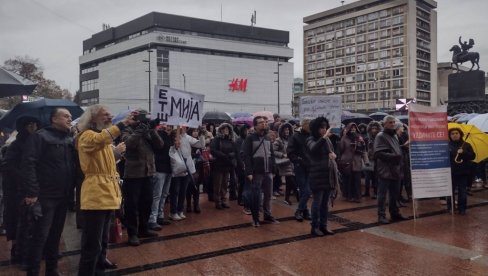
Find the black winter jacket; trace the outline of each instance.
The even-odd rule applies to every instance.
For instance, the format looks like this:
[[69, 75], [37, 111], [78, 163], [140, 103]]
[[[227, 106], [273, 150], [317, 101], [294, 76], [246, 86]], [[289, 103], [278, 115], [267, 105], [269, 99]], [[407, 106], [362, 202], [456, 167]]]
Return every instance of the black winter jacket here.
[[245, 166], [245, 171], [246, 175], [261, 174], [268, 173], [272, 173], [275, 164], [274, 161], [274, 154], [272, 145], [270, 140], [265, 136], [260, 136], [256, 133], [252, 133], [247, 136], [242, 146], [243, 153]]
[[317, 138], [311, 136], [307, 138], [306, 143], [310, 156], [310, 164], [309, 177], [310, 187], [312, 191], [316, 191], [327, 190], [331, 188], [330, 184], [329, 175], [329, 153], [333, 152], [333, 150], [329, 148], [327, 143], [325, 139], [321, 137]]
[[73, 138], [69, 136], [68, 132], [62, 131], [52, 127], [47, 127], [34, 134], [30, 135], [25, 144], [25, 148], [22, 156], [21, 165], [24, 171], [23, 176], [23, 196], [28, 197], [51, 198], [62, 198], [68, 196], [69, 192], [75, 186], [75, 151], [73, 142]]
[[310, 136], [309, 133], [302, 131], [294, 133], [289, 139], [288, 142], [287, 153], [288, 157], [292, 163], [296, 166], [301, 167], [308, 171], [310, 166], [310, 158], [306, 143], [307, 138]]
[[161, 148], [155, 148], [154, 150], [155, 164], [156, 168], [156, 172], [163, 173], [171, 173], [171, 167], [169, 154], [169, 150], [170, 148], [173, 144], [173, 140], [166, 132], [162, 130], [158, 130], [157, 132], [158, 134], [161, 138], [163, 142], [163, 147]]
[[[476, 156], [471, 145], [467, 142], [463, 144], [463, 141], [449, 141], [449, 149], [451, 169], [451, 175], [459, 176], [463, 175], [467, 177], [471, 174], [472, 159], [473, 161], [476, 157]], [[462, 160], [461, 163], [454, 162], [457, 154], [457, 150], [462, 147], [463, 153], [458, 155], [458, 161]]]

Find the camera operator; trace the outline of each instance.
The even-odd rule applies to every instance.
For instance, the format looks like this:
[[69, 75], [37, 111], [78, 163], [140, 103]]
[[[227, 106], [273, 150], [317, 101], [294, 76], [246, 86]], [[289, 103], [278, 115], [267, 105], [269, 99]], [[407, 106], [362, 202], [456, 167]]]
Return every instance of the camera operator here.
[[153, 237], [158, 234], [148, 229], [148, 222], [151, 210], [153, 189], [152, 178], [156, 171], [155, 166], [154, 150], [163, 148], [164, 142], [153, 128], [160, 122], [150, 120], [147, 111], [143, 110], [138, 110], [132, 113], [135, 122], [130, 126], [126, 128], [122, 134], [122, 141], [126, 143], [125, 164], [123, 190], [125, 218], [129, 238], [128, 243], [133, 246], [137, 246], [140, 244], [139, 237]]

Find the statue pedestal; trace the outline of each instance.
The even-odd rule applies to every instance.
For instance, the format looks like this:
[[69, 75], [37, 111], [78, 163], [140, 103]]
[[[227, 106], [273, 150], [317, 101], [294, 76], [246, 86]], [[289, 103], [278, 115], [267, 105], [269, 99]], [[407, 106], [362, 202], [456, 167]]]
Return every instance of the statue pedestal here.
[[488, 108], [488, 103], [486, 102], [485, 89], [485, 72], [480, 70], [473, 71], [453, 73], [448, 76], [448, 114], [452, 116], [459, 113], [486, 113]]

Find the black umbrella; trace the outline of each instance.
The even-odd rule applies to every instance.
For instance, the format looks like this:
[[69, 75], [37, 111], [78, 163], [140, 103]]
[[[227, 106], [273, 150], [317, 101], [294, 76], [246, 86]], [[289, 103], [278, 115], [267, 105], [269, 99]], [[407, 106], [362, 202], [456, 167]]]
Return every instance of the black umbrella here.
[[36, 87], [38, 85], [33, 82], [15, 73], [6, 70], [0, 67], [0, 97], [6, 97], [18, 95], [30, 95]]
[[369, 118], [370, 116], [373, 120], [378, 121], [382, 121], [385, 116], [389, 115], [388, 113], [380, 112], [377, 112], [369, 114]]
[[203, 123], [207, 123], [220, 124], [224, 122], [229, 122], [229, 124], [232, 120], [232, 119], [228, 114], [224, 112], [210, 111], [211, 112], [206, 112], [203, 117], [202, 120]]
[[79, 117], [83, 113], [83, 109], [75, 103], [71, 101], [63, 99], [42, 99], [37, 101], [31, 102], [21, 103], [17, 104], [14, 108], [5, 114], [0, 120], [0, 129], [8, 129], [12, 130], [15, 129], [15, 123], [17, 119], [22, 116], [31, 116], [38, 119], [41, 122], [42, 126], [46, 126], [50, 124], [50, 114], [54, 108], [59, 107], [66, 108], [71, 114], [73, 120]]
[[351, 113], [351, 117], [346, 119], [342, 120], [342, 123], [345, 125], [350, 124], [348, 123], [353, 122], [357, 124], [361, 124], [362, 123], [367, 124], [371, 121], [374, 120], [368, 116], [364, 114], [358, 113]]

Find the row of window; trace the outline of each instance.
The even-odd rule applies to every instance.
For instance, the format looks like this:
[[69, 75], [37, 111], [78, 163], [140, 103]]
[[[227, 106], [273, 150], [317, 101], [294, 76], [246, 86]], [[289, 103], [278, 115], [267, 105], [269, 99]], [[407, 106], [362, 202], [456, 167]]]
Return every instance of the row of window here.
[[385, 18], [393, 15], [393, 16], [405, 13], [406, 7], [404, 6], [399, 6], [389, 9], [387, 9], [360, 16], [342, 21], [312, 30], [311, 30], [306, 33], [307, 37], [310, 37], [315, 35], [333, 31], [353, 26], [357, 23], [358, 25], [365, 23], [369, 21], [375, 21], [381, 18]]
[[[379, 59], [383, 59], [393, 57], [404, 57], [404, 49], [403, 47], [390, 50], [382, 50], [374, 52], [369, 52], [366, 54], [361, 54], [354, 56], [348, 56], [356, 53], [356, 47], [347, 47], [347, 48], [334, 51], [324, 52], [315, 54], [311, 54], [306, 56], [306, 62], [310, 63], [316, 60], [318, 61], [315, 66], [315, 69], [320, 69], [322, 65], [321, 64], [320, 60], [327, 59], [326, 63], [326, 67], [333, 66], [333, 62], [334, 64], [339, 66], [343, 64], [352, 64], [356, 62], [363, 63], [367, 61], [371, 61]], [[314, 66], [308, 64], [309, 70], [313, 70]], [[335, 61], [329, 59], [334, 59], [332, 58], [336, 57]], [[341, 58], [345, 53], [346, 57]], [[361, 48], [360, 53], [364, 52]]]
[[[345, 93], [345, 92], [349, 93], [357, 91], [364, 91], [368, 90], [369, 91], [382, 89], [397, 88], [404, 88], [404, 79], [392, 79], [394, 80], [376, 81], [365, 83], [360, 83], [347, 85], [339, 85], [339, 84], [334, 87], [326, 87], [326, 93], [330, 94], [331, 93]], [[319, 80], [309, 80], [307, 83], [308, 88], [311, 88], [332, 85], [336, 79], [321, 79]]]
[[[384, 39], [393, 36], [404, 35], [404, 26], [400, 26], [390, 29], [384, 30], [371, 32], [367, 34], [363, 34], [355, 36], [328, 42], [324, 44], [325, 40], [323, 36], [321, 37], [311, 38], [307, 40], [307, 45], [312, 46], [315, 44], [323, 44], [326, 49], [338, 48], [350, 45], [354, 45], [356, 43], [363, 43], [363, 42], [376, 40], [380, 38]], [[319, 45], [316, 46], [319, 47]]]
[[94, 65], [96, 66], [89, 67], [81, 70], [81, 74], [85, 74], [90, 72], [97, 71], [98, 69], [98, 65]]
[[[354, 74], [354, 65], [350, 67], [346, 67], [346, 76], [342, 76], [343, 72], [342, 71], [343, 68], [340, 68], [329, 70], [314, 72], [307, 73], [307, 79], [311, 80], [315, 78], [324, 78], [324, 71], [325, 73], [325, 81], [326, 85], [341, 84], [345, 82], [348, 83], [358, 81], [356, 82], [369, 81], [375, 81], [381, 79], [397, 78], [404, 76], [404, 68], [390, 69], [373, 72]], [[428, 74], [429, 79], [430, 81], [430, 74]], [[337, 76], [336, 79], [332, 77]], [[349, 75], [353, 74], [355, 75]]]
[[99, 99], [97, 98], [92, 98], [88, 99], [85, 99], [81, 100], [81, 105], [83, 106], [87, 106], [97, 104], [99, 103]]
[[[361, 53], [366, 52], [366, 50], [370, 51], [374, 51], [380, 49], [387, 48], [393, 46], [393, 47], [403, 45], [405, 42], [405, 36], [400, 36], [389, 39], [373, 42], [369, 42], [365, 44], [356, 44], [356, 46], [350, 46], [343, 48], [338, 49], [332, 45], [327, 44], [323, 44], [312, 46], [307, 47], [307, 53], [308, 55], [322, 52], [327, 51], [331, 51], [335, 49], [337, 55], [347, 55], [356, 53]], [[430, 49], [430, 44], [423, 41], [419, 40], [422, 44], [420, 45], [424, 48]]]
[[98, 79], [90, 79], [92, 80], [83, 81], [81, 84], [81, 91], [83, 92], [90, 91], [98, 89]]

